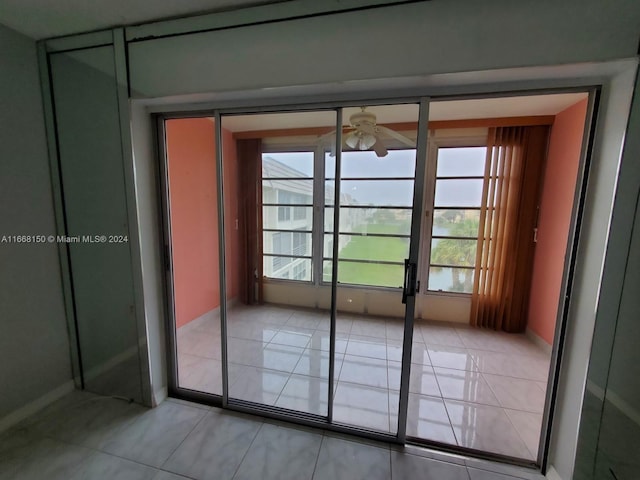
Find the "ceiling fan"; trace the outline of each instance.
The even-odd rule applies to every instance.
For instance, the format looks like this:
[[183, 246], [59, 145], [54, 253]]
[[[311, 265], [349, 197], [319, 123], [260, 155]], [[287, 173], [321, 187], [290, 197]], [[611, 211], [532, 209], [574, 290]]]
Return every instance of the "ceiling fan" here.
[[[366, 107], [361, 107], [361, 111], [351, 115], [349, 119], [350, 127], [343, 127], [346, 129], [353, 128], [353, 131], [343, 133], [343, 143], [352, 149], [361, 151], [373, 149], [378, 157], [385, 157], [388, 153], [383, 136], [390, 137], [410, 147], [415, 148], [415, 142], [407, 137], [385, 126], [376, 124], [376, 115], [370, 112], [365, 111]], [[335, 136], [335, 131], [334, 131], [320, 137], [319, 142]], [[335, 156], [335, 145], [333, 145], [331, 155]]]

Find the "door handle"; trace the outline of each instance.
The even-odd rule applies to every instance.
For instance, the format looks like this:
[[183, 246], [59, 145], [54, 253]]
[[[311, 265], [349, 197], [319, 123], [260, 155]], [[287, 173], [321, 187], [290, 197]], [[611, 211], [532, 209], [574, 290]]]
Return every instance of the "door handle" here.
[[405, 259], [404, 262], [405, 268], [404, 277], [404, 281], [402, 299], [402, 303], [406, 305], [407, 297], [415, 296], [416, 290], [417, 266], [414, 262], [409, 262], [409, 259]]

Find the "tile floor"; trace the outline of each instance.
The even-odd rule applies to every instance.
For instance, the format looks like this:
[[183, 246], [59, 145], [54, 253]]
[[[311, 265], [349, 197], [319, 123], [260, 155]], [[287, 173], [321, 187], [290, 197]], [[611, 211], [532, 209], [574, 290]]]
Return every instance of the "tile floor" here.
[[114, 480], [209, 480], [292, 480], [319, 479], [342, 480], [375, 479], [488, 480], [543, 479], [539, 472], [430, 451], [415, 447], [399, 447], [357, 440], [315, 429], [302, 428], [187, 402], [169, 399], [154, 409], [147, 409], [136, 404], [83, 392], [74, 392], [0, 435], [0, 480]]
[[[550, 357], [526, 336], [470, 328], [466, 326], [419, 321], [414, 328], [407, 435], [530, 460], [536, 459]], [[266, 306], [257, 307], [235, 306], [228, 313], [229, 392], [231, 397], [322, 415], [327, 413], [329, 346], [329, 315], [325, 312]], [[385, 432], [396, 433], [399, 397], [402, 324], [399, 320], [339, 314], [336, 327], [334, 421]], [[212, 314], [198, 318], [178, 330], [179, 386], [216, 394], [222, 394], [219, 318]]]

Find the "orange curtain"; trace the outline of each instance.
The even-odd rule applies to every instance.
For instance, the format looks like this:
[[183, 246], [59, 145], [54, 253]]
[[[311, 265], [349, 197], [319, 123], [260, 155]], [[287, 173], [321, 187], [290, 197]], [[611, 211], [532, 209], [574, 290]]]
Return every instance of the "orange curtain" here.
[[541, 184], [542, 169], [546, 155], [549, 128], [545, 126], [529, 127], [506, 127], [490, 128], [489, 135], [480, 217], [479, 234], [470, 321], [471, 325], [510, 332], [523, 332], [526, 326], [534, 247], [534, 231]]
[[262, 234], [262, 148], [260, 139], [246, 139], [237, 141], [237, 156], [241, 171], [240, 210], [240, 237], [242, 244], [241, 267], [241, 298], [244, 303], [249, 304], [263, 303], [263, 292]]

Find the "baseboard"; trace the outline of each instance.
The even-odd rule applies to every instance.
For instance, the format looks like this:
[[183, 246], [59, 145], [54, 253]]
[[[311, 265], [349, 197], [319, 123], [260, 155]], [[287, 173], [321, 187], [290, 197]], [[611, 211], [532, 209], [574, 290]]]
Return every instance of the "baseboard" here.
[[555, 470], [553, 466], [550, 466], [547, 471], [545, 477], [549, 480], [563, 480], [556, 470]]
[[85, 371], [84, 376], [85, 383], [89, 382], [108, 372], [120, 364], [139, 354], [139, 348], [137, 345], [131, 347], [124, 351], [116, 355], [103, 363]]
[[73, 380], [69, 380], [55, 389], [33, 401], [14, 411], [8, 415], [0, 419], [0, 432], [1, 432], [13, 426], [23, 420], [27, 418], [68, 394], [72, 392], [75, 388]]
[[166, 386], [162, 387], [153, 391], [152, 406], [156, 407], [162, 403], [162, 402], [168, 398], [168, 390]]
[[525, 335], [537, 345], [543, 349], [547, 354], [551, 355], [553, 347], [543, 339], [534, 332], [528, 328], [525, 330]]

